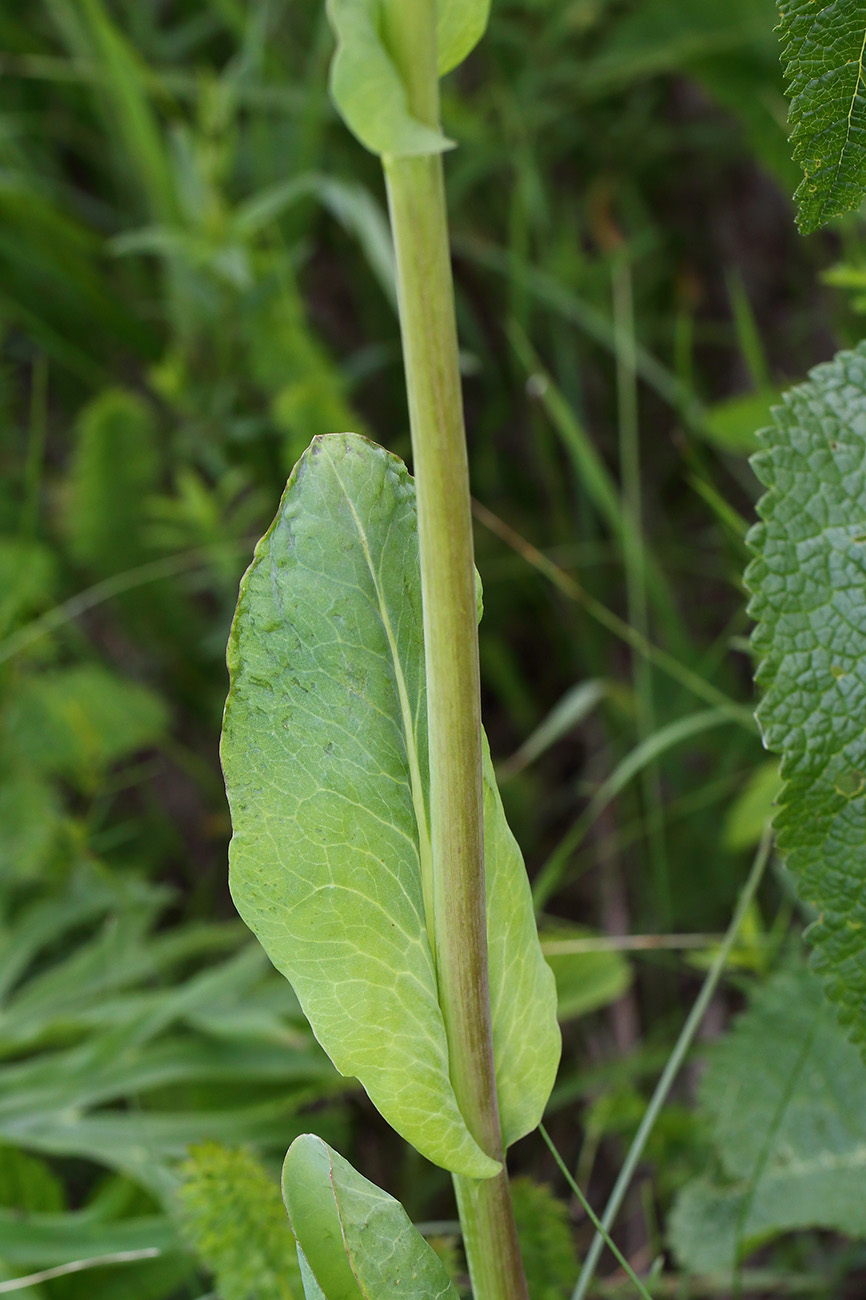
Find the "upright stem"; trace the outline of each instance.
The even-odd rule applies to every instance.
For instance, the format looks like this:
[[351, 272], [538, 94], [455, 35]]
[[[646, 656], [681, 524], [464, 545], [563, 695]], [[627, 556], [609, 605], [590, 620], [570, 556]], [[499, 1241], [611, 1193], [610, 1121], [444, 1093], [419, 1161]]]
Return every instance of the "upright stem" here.
[[[480, 686], [471, 507], [443, 173], [441, 155], [384, 158], [398, 273], [398, 286], [418, 510], [428, 708], [435, 959], [454, 1090], [466, 1124], [481, 1148], [504, 1166], [496, 1178], [477, 1181], [455, 1176], [455, 1186], [475, 1300], [526, 1300], [527, 1295], [505, 1168], [495, 1083], [487, 957], [484, 863]], [[413, 114], [428, 125], [438, 127], [439, 103], [435, 32], [436, 0], [383, 0], [384, 35], [402, 72]]]

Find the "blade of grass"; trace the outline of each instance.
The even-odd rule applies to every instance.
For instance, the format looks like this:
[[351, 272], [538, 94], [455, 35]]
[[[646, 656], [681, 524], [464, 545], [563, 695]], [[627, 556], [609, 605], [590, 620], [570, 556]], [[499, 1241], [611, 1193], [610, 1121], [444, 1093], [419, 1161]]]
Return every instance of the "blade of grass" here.
[[497, 776], [501, 784], [517, 775], [543, 755], [551, 746], [581, 723], [596, 707], [609, 691], [609, 684], [603, 680], [592, 679], [580, 683], [570, 689], [560, 700], [517, 750], [497, 768]]
[[612, 477], [584, 427], [534, 350], [529, 340], [517, 326], [513, 325], [509, 331], [511, 344], [528, 377], [533, 380], [533, 391], [551, 422], [574, 466], [576, 476], [589, 495], [601, 519], [605, 522], [625, 555], [642, 546], [647, 581], [659, 618], [679, 649], [685, 642], [685, 634], [670, 591], [660, 568], [635, 531], [634, 521], [625, 506]]
[[[60, 58], [56, 56], [0, 53], [0, 76], [60, 84], [91, 85], [106, 88], [110, 85], [110, 76], [102, 66], [89, 57]], [[150, 97], [164, 98], [169, 97], [195, 104], [207, 93], [207, 82], [197, 75], [168, 67], [143, 66], [139, 69], [142, 87]], [[242, 107], [292, 115], [308, 109], [304, 91], [294, 86], [243, 84], [234, 88], [237, 101]], [[323, 102], [320, 111], [324, 120], [333, 114], [329, 104]]]
[[603, 1238], [635, 1287], [644, 1300], [652, 1300], [651, 1296], [633, 1270], [614, 1242], [609, 1236], [570, 1172], [542, 1122], [539, 1126], [539, 1131], [567, 1182], [596, 1230]]
[[44, 1269], [26, 1276], [0, 1282], [0, 1294], [9, 1294], [60, 1277], [96, 1268], [134, 1262], [158, 1257], [163, 1253], [159, 1247], [150, 1247], [139, 1250], [125, 1251], [99, 1257], [84, 1259]]
[[139, 56], [110, 17], [100, 0], [80, 0], [73, 6], [69, 0], [52, 0], [52, 10], [73, 55], [91, 61], [102, 73], [100, 83], [106, 94], [105, 111], [112, 137], [119, 136], [123, 144], [125, 157], [134, 170], [154, 219], [170, 223], [177, 218], [177, 205], [172, 169], [164, 146], [163, 135], [144, 86], [145, 76]]
[[[623, 519], [629, 521], [622, 538], [626, 583], [626, 601], [629, 623], [647, 640], [649, 635], [648, 554], [643, 535], [643, 504], [641, 476], [636, 344], [632, 276], [627, 254], [620, 250], [615, 257], [612, 271], [620, 470], [622, 482], [621, 505]], [[650, 862], [660, 923], [666, 929], [672, 921], [670, 871], [662, 817], [663, 803], [657, 764], [653, 757], [640, 772], [641, 801], [647, 824]], [[651, 662], [632, 648], [631, 662], [637, 709], [637, 734], [639, 742], [645, 743], [655, 730], [655, 710]]]
[[[510, 276], [524, 284], [529, 292], [556, 314], [575, 325], [592, 340], [613, 354], [616, 348], [615, 331], [612, 322], [596, 309], [562, 286], [558, 281], [527, 264], [519, 263], [492, 244], [470, 237], [454, 239], [455, 252], [500, 275]], [[638, 346], [635, 351], [636, 370], [641, 379], [679, 414], [688, 428], [698, 430], [702, 428], [701, 408], [691, 392], [682, 385], [675, 375], [644, 347]]]
[[[621, 1169], [601, 1219], [602, 1226], [606, 1234], [610, 1231], [643, 1153], [647, 1141], [694, 1039], [724, 971], [744, 918], [755, 897], [769, 860], [772, 843], [772, 834], [768, 826], [765, 831], [723, 942], [709, 971], [660, 1078]], [[597, 1230], [570, 1300], [586, 1300], [605, 1240]]]
[[543, 865], [533, 884], [533, 898], [536, 910], [541, 910], [564, 878], [570, 859], [594, 823], [608, 805], [617, 797], [633, 778], [644, 772], [662, 754], [676, 746], [715, 727], [732, 723], [727, 709], [715, 708], [679, 719], [657, 730], [642, 741], [616, 766], [611, 774], [598, 789], [585, 810], [569, 829]]
[[[736, 789], [744, 783], [743, 773], [732, 773], [668, 802], [666, 810], [669, 822], [676, 820], [681, 822], [699, 811], [729, 798]], [[588, 848], [579, 852], [581, 857], [585, 852], [588, 857], [601, 853], [621, 852], [638, 841], [643, 831], [642, 820], [635, 818], [620, 824], [617, 829], [598, 839]], [[575, 874], [579, 876], [584, 871], [584, 866], [577, 857], [574, 866]]]
[[29, 648], [44, 637], [79, 618], [93, 608], [137, 588], [193, 570], [208, 563], [215, 555], [248, 554], [252, 543], [245, 539], [220, 545], [198, 548], [144, 564], [112, 576], [82, 591], [19, 629], [0, 643], [0, 665], [8, 661]]
[[546, 940], [541, 943], [545, 955], [558, 955], [603, 952], [681, 951], [716, 947], [723, 939], [724, 935], [702, 934], [642, 934], [638, 935], [603, 935], [582, 939], [556, 940]]
[[486, 507], [475, 499], [472, 510], [477, 520], [508, 545], [529, 564], [549, 580], [563, 595], [579, 604], [595, 621], [650, 660], [662, 671], [699, 699], [726, 711], [731, 719], [752, 733], [757, 734], [757, 725], [750, 710], [730, 698], [668, 652], [654, 645], [631, 626], [584, 590], [573, 577]]
[[760, 334], [748, 296], [740, 274], [731, 270], [726, 277], [728, 292], [732, 310], [737, 341], [751, 379], [756, 389], [769, 388], [773, 383]]
[[[828, 1278], [827, 1274], [785, 1274], [769, 1269], [753, 1269], [744, 1273], [744, 1283], [750, 1295], [771, 1296], [791, 1295], [813, 1297], [813, 1300], [825, 1300], [834, 1284], [834, 1279]], [[700, 1297], [712, 1297], [718, 1300], [730, 1300], [730, 1277], [709, 1276], [697, 1278], [680, 1274], [672, 1274], [657, 1280], [653, 1287], [655, 1300], [669, 1297], [673, 1300], [696, 1300]], [[632, 1285], [626, 1278], [597, 1279], [593, 1292], [599, 1297], [618, 1297], [628, 1295]]]
[[32, 370], [30, 415], [25, 472], [24, 495], [20, 531], [23, 537], [34, 538], [38, 530], [39, 509], [47, 430], [48, 366], [47, 358], [42, 354], [35, 359]]

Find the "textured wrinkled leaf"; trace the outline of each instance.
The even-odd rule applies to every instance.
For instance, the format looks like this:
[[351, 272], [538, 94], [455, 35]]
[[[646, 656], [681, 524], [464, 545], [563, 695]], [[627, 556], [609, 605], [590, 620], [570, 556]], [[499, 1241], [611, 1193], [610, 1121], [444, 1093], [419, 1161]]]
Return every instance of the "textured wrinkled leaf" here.
[[413, 156], [443, 152], [451, 145], [442, 133], [429, 127], [412, 114], [404, 83], [381, 34], [380, 0], [328, 0], [328, 15], [337, 40], [337, 48], [332, 62], [330, 86], [334, 103], [347, 125], [366, 148], [377, 154]]
[[302, 1278], [308, 1300], [405, 1300], [457, 1300], [457, 1295], [439, 1258], [412, 1224], [401, 1204], [363, 1177], [335, 1151], [314, 1135], [305, 1134], [295, 1140], [287, 1155], [283, 1171], [283, 1197], [298, 1244]]
[[799, 968], [780, 972], [758, 993], [751, 1008], [739, 1018], [733, 1030], [712, 1049], [700, 1096], [720, 1165], [717, 1174], [693, 1180], [680, 1193], [671, 1220], [672, 1243], [682, 1264], [696, 1272], [727, 1272], [741, 1255], [773, 1236], [798, 1229], [824, 1228], [856, 1236], [866, 1235], [866, 1202], [862, 1191], [866, 1174], [866, 1073], [857, 1052], [826, 1012], [819, 983], [809, 971]]
[[[319, 1040], [342, 1073], [356, 1075], [387, 1120], [428, 1158], [455, 1171], [482, 1178], [496, 1169], [468, 1132], [454, 1097], [422, 890], [422, 861], [429, 863], [426, 697], [414, 486], [401, 461], [360, 437], [348, 434], [318, 438], [296, 467], [276, 518], [243, 582], [229, 653], [232, 682], [224, 726], [223, 759], [235, 833], [231, 850], [231, 883], [236, 905], [277, 966], [290, 980]], [[512, 1142], [537, 1125], [553, 1083], [559, 1054], [554, 980], [541, 955], [522, 857], [504, 818], [488, 755], [485, 761], [485, 825], [491, 994], [498, 1089], [505, 1142]]]
[[862, 0], [835, 0], [831, 4], [808, 0], [783, 0], [779, 7], [782, 48], [790, 106], [789, 119], [794, 160], [803, 167], [804, 177], [794, 196], [798, 204], [798, 225], [805, 234], [860, 204], [866, 189], [866, 87], [864, 83], [864, 56], [866, 52], [866, 3]]
[[746, 581], [753, 595], [749, 610], [758, 622], [753, 641], [760, 658], [757, 680], [765, 693], [757, 714], [767, 749], [782, 755], [782, 786], [775, 821], [779, 847], [799, 881], [802, 897], [818, 909], [819, 919], [808, 931], [828, 992], [855, 1042], [866, 1043], [866, 710], [866, 344], [813, 370], [810, 381], [790, 391], [774, 412], [775, 424], [761, 434], [763, 450], [752, 459], [754, 471], [768, 490], [757, 507], [761, 520], [748, 538], [756, 557], [747, 570]]

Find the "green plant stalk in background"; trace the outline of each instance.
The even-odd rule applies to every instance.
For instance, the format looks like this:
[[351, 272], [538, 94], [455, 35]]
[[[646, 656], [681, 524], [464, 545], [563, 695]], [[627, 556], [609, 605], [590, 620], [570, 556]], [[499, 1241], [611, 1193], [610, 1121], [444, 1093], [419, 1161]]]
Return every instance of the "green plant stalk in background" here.
[[[481, 718], [477, 612], [468, 468], [441, 154], [383, 158], [396, 254], [400, 312], [418, 508], [429, 734], [434, 950], [454, 1091], [468, 1127], [481, 1148], [504, 1166], [498, 1175], [485, 1181], [453, 1176], [475, 1300], [514, 1300], [527, 1294], [506, 1173], [496, 1094], [487, 958], [484, 862]], [[385, 7], [385, 37], [404, 79], [413, 116], [438, 131], [439, 113], [435, 0], [390, 0]]]

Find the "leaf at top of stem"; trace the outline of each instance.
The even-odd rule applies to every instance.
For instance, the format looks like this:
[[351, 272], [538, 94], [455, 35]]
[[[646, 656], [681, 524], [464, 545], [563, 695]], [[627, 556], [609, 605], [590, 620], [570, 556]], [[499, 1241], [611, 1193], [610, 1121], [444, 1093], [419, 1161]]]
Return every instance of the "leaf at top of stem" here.
[[429, 1300], [457, 1300], [457, 1295], [438, 1257], [411, 1222], [401, 1204], [361, 1175], [341, 1156], [315, 1135], [305, 1134], [294, 1140], [283, 1166], [283, 1197], [297, 1243], [306, 1300]]
[[462, 63], [483, 36], [489, 20], [491, 0], [437, 0], [437, 50], [439, 75], [444, 75]]
[[[451, 1082], [445, 1028], [439, 1003], [432, 933], [432, 871], [428, 817], [429, 787], [422, 612], [414, 485], [401, 461], [361, 437], [349, 434], [317, 438], [291, 477], [277, 517], [243, 581], [228, 654], [232, 680], [224, 727], [223, 759], [235, 833], [231, 850], [231, 886], [238, 909], [293, 986], [318, 1038], [342, 1073], [356, 1075], [386, 1119], [430, 1160], [469, 1177], [490, 1177], [499, 1167], [476, 1145], [459, 1110]], [[560, 1055], [554, 980], [541, 954], [522, 857], [504, 818], [488, 754], [484, 774], [486, 879], [491, 997], [498, 1095], [505, 1145], [536, 1127], [551, 1089]]]
[[799, 226], [804, 235], [860, 204], [866, 191], [866, 78], [863, 71], [866, 52], [866, 2], [862, 0], [834, 0], [830, 3], [818, 3], [814, 0], [781, 0], [779, 26], [790, 106], [789, 118], [794, 160], [802, 166], [805, 175], [796, 192]]
[[[327, 12], [338, 43], [331, 70], [331, 93], [336, 107], [352, 132], [372, 153], [394, 156], [415, 156], [442, 152], [452, 147], [452, 142], [437, 128], [419, 120], [412, 111], [405, 79], [384, 37], [383, 0], [328, 0]], [[440, 77], [463, 61], [481, 38], [489, 19], [490, 0], [438, 0], [436, 7], [437, 64]], [[407, 4], [418, 0], [400, 0]]]

